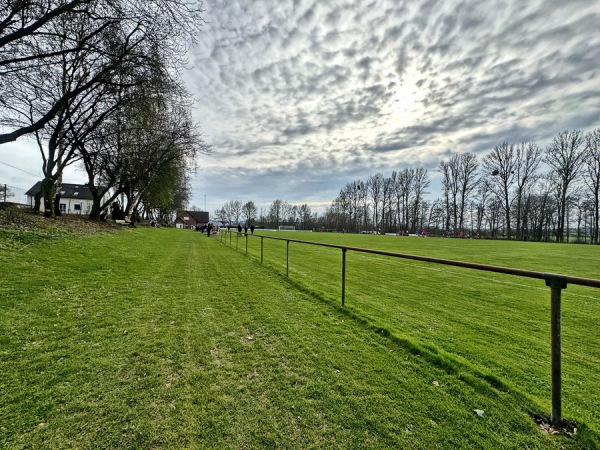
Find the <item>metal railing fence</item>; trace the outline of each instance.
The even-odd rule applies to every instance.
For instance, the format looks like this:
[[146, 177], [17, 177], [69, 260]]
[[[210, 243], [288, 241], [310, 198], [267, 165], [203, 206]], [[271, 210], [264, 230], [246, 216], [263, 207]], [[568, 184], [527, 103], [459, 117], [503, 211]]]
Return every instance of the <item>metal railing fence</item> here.
[[551, 395], [551, 422], [553, 426], [559, 427], [562, 421], [562, 379], [561, 356], [562, 349], [561, 338], [561, 292], [570, 284], [596, 288], [600, 288], [600, 280], [552, 273], [534, 271], [476, 263], [408, 254], [334, 244], [255, 234], [231, 232], [221, 234], [222, 241], [226, 243], [229, 236], [229, 245], [233, 246], [233, 234], [236, 233], [235, 243], [236, 251], [239, 251], [239, 239], [245, 239], [245, 254], [248, 255], [248, 238], [260, 238], [260, 261], [263, 265], [264, 257], [264, 239], [286, 241], [286, 276], [289, 276], [289, 265], [290, 243], [340, 249], [342, 253], [341, 298], [341, 304], [345, 307], [346, 263], [346, 255], [348, 251], [392, 257], [479, 270], [483, 271], [544, 280], [551, 293]]

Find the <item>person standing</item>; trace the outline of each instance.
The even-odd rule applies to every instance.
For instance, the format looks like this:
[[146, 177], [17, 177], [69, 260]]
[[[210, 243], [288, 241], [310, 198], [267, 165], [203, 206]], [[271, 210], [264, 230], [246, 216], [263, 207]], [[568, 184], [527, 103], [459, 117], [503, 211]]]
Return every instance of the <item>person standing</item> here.
[[255, 227], [253, 223], [250, 227], [251, 233], [253, 236], [254, 232]]

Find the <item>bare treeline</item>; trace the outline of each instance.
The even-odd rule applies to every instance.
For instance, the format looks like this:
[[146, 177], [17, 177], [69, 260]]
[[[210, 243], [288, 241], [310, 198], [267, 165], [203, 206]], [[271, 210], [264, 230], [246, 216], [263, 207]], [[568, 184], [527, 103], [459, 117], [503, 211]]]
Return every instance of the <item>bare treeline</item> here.
[[425, 168], [407, 168], [394, 172], [388, 178], [380, 173], [370, 176], [366, 181], [358, 180], [346, 184], [325, 214], [325, 227], [357, 232], [432, 233], [448, 236], [483, 236], [522, 239], [568, 241], [570, 237], [580, 241], [599, 244], [600, 150], [600, 128], [586, 134], [580, 130], [560, 132], [545, 149], [533, 142], [515, 144], [503, 142], [480, 160], [472, 153], [454, 154], [439, 163], [437, 175], [441, 178], [441, 192], [435, 200], [428, 200], [430, 176]]
[[[92, 216], [97, 217], [102, 209], [119, 197], [127, 198], [126, 210], [134, 211], [144, 205], [145, 209], [176, 209], [187, 196], [187, 173], [193, 166], [195, 154], [209, 150], [191, 116], [191, 98], [180, 77], [185, 61], [185, 54], [202, 24], [202, 2], [185, 0], [7, 0], [0, 5], [0, 145], [28, 135], [36, 140], [43, 158], [42, 194], [48, 212], [54, 214], [55, 197], [64, 167], [77, 162], [86, 170], [95, 200]], [[112, 188], [113, 198], [100, 205], [102, 188]]]
[[228, 225], [247, 224], [245, 225], [259, 224], [268, 228], [276, 228], [282, 225], [293, 226], [299, 229], [310, 229], [319, 226], [317, 214], [313, 214], [308, 204], [294, 205], [278, 198], [272, 202], [266, 210], [258, 210], [253, 201], [249, 201], [243, 204], [240, 201], [232, 200], [228, 202], [214, 212], [214, 219], [223, 224]]

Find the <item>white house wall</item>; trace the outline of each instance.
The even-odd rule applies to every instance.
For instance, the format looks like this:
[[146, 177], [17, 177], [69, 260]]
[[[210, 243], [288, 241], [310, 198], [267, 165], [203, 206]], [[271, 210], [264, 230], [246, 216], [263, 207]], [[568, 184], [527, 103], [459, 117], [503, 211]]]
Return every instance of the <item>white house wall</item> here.
[[[62, 212], [66, 214], [85, 215], [89, 215], [91, 211], [93, 204], [93, 200], [82, 199], [61, 197], [59, 204], [65, 204], [65, 210]], [[32, 196], [28, 196], [28, 204], [33, 208], [36, 199]], [[45, 213], [44, 203], [42, 200], [40, 203], [40, 213]], [[104, 203], [110, 196], [107, 192], [101, 200], [101, 203]], [[81, 208], [78, 210], [75, 209], [75, 205], [80, 205]]]

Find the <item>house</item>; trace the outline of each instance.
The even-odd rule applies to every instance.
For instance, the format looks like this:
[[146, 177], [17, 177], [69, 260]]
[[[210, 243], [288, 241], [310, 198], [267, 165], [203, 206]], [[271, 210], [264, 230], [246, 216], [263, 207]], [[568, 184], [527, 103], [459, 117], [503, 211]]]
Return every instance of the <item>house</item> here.
[[176, 228], [194, 228], [198, 226], [202, 227], [208, 225], [209, 221], [209, 213], [204, 211], [178, 211], [176, 215], [175, 224]]
[[[91, 211], [93, 203], [93, 198], [90, 190], [87, 184], [76, 184], [62, 183], [60, 189], [60, 194], [59, 209], [62, 214], [73, 214], [88, 215]], [[41, 190], [41, 181], [38, 181], [33, 187], [26, 192], [28, 204], [33, 208], [35, 204], [35, 195]], [[109, 195], [108, 187], [99, 187], [99, 191], [104, 198], [100, 202], [105, 201]], [[40, 212], [44, 212], [43, 200], [40, 205]]]

